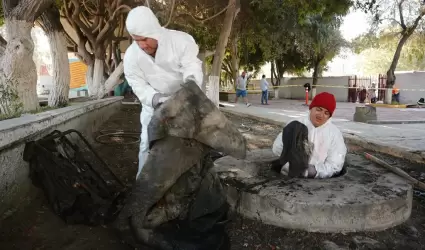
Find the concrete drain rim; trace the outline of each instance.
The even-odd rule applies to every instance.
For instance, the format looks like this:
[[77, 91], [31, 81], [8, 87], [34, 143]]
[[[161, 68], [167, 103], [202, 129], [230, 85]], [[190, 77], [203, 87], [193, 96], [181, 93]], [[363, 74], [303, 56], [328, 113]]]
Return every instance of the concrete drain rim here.
[[252, 185], [263, 182], [265, 178], [256, 176], [258, 165], [276, 158], [268, 148], [249, 151], [245, 160], [241, 160], [228, 156], [215, 160], [213, 171], [217, 173], [225, 184], [226, 195], [231, 206], [241, 214], [249, 218], [260, 220], [267, 224], [288, 228], [304, 230], [314, 232], [350, 232], [383, 230], [399, 224], [405, 221], [410, 217], [412, 206], [412, 186], [397, 176], [379, 167], [357, 155], [347, 155], [348, 170], [346, 174], [338, 178], [326, 179], [315, 179], [275, 180], [259, 185]]

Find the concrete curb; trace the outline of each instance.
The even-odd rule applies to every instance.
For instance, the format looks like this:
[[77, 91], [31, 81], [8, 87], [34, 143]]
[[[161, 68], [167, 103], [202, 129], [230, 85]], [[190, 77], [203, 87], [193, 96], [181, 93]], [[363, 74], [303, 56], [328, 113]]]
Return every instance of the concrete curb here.
[[389, 104], [367, 104], [370, 106], [377, 107], [392, 108], [407, 108], [407, 104], [399, 104], [395, 105]]
[[[342, 132], [346, 143], [349, 143], [363, 148], [367, 150], [386, 154], [401, 158], [406, 159], [413, 162], [420, 163], [425, 163], [425, 152], [420, 151], [416, 151], [412, 149], [398, 146], [394, 145], [387, 145], [377, 142], [371, 141], [367, 141], [360, 137], [353, 134], [346, 133]], [[254, 115], [248, 114], [226, 109], [219, 109], [224, 113], [225, 113], [255, 120], [261, 122], [272, 124], [280, 126], [285, 126], [286, 122], [282, 122], [271, 119], [260, 117]]]
[[218, 174], [224, 185], [227, 199], [233, 210], [248, 218], [255, 219], [267, 224], [285, 228], [296, 229], [311, 232], [334, 233], [368, 231], [381, 231], [399, 225], [407, 220], [411, 216], [412, 202], [412, 186], [403, 179], [377, 166], [358, 155], [348, 154], [347, 159], [347, 173], [341, 177], [326, 179], [311, 179], [276, 177], [272, 174], [267, 174], [268, 162], [276, 158], [270, 149], [251, 150], [244, 161], [239, 159], [226, 156], [215, 161], [213, 171]]
[[370, 124], [418, 124], [425, 123], [425, 120], [372, 120], [365, 123]]

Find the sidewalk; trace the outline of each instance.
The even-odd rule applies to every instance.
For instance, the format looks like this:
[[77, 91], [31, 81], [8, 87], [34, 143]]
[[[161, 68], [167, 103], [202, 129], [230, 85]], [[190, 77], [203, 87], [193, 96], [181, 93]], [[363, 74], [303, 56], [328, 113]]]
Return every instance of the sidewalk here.
[[[343, 133], [346, 143], [355, 144], [367, 149], [392, 155], [405, 158], [417, 162], [425, 162], [425, 124], [392, 124], [378, 125], [353, 122], [352, 119], [356, 105], [351, 103], [338, 103], [333, 119], [333, 123], [339, 127]], [[283, 126], [291, 120], [308, 114], [308, 107], [302, 105], [303, 102], [292, 100], [278, 100], [267, 106], [255, 104], [249, 107], [242, 104], [235, 105], [234, 103], [219, 102], [226, 106], [220, 109], [225, 112]], [[421, 120], [425, 119], [425, 109], [419, 110], [406, 109], [402, 111], [398, 109], [390, 108], [377, 108], [378, 115], [378, 119], [383, 120], [395, 120], [394, 116], [401, 120]]]
[[[377, 107], [378, 120], [422, 120], [425, 124], [425, 108], [393, 108]], [[308, 107], [301, 105], [306, 102], [303, 100], [292, 100], [286, 99], [270, 100], [268, 106], [261, 105], [260, 99], [253, 99], [248, 101], [254, 106], [257, 107], [263, 107], [273, 109], [278, 109], [284, 111], [288, 111], [292, 112], [297, 111], [303, 112], [308, 111]], [[352, 121], [355, 110], [355, 106], [364, 106], [364, 104], [359, 104], [344, 102], [338, 102], [336, 112], [335, 110], [334, 118], [344, 119]], [[235, 103], [228, 103], [233, 105]]]

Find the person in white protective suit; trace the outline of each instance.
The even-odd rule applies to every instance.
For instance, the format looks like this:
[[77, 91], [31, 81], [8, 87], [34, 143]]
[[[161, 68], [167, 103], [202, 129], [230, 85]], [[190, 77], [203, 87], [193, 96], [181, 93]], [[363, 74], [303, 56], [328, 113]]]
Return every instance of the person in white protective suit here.
[[142, 128], [139, 156], [139, 163], [138, 172], [136, 178], [137, 179], [142, 169], [148, 154], [149, 148], [147, 128], [153, 114], [154, 109], [167, 100], [169, 97], [180, 89], [182, 84], [190, 80], [194, 80], [200, 88], [203, 78], [202, 67], [202, 63], [197, 57], [199, 48], [192, 36], [183, 32], [167, 29], [161, 26], [157, 18], [149, 8], [143, 6], [139, 6], [131, 10], [128, 15], [126, 21], [126, 27], [133, 40], [133, 42], [125, 52], [124, 60], [124, 73], [127, 80], [133, 91], [140, 101], [142, 105], [142, 111], [140, 117]]
[[[326, 92], [319, 93], [321, 94], [316, 95], [309, 106], [310, 111], [308, 116], [296, 120], [306, 126], [308, 130], [308, 148], [310, 158], [308, 162], [308, 169], [304, 172], [303, 177], [314, 178], [329, 178], [340, 173], [343, 167], [347, 150], [341, 131], [332, 123], [331, 118], [336, 107], [335, 97], [331, 94]], [[272, 148], [273, 154], [280, 157], [284, 146], [282, 140], [282, 131], [275, 140]], [[289, 162], [283, 166], [281, 170], [284, 174], [289, 172]], [[295, 154], [299, 154], [299, 152], [295, 152]]]

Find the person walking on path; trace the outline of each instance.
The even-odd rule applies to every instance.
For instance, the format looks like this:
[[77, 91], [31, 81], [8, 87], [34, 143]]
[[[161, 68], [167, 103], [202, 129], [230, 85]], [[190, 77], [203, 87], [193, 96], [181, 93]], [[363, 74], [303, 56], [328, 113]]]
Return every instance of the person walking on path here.
[[247, 78], [245, 70], [237, 79], [236, 86], [236, 96], [235, 103], [239, 103], [238, 102], [239, 97], [242, 97], [247, 107], [251, 106], [252, 105], [248, 102], [246, 84], [247, 86]]
[[266, 79], [266, 77], [267, 76], [263, 75], [261, 80], [260, 82], [260, 86], [262, 93], [261, 100], [261, 104], [264, 105], [268, 105], [268, 88], [269, 84]]

